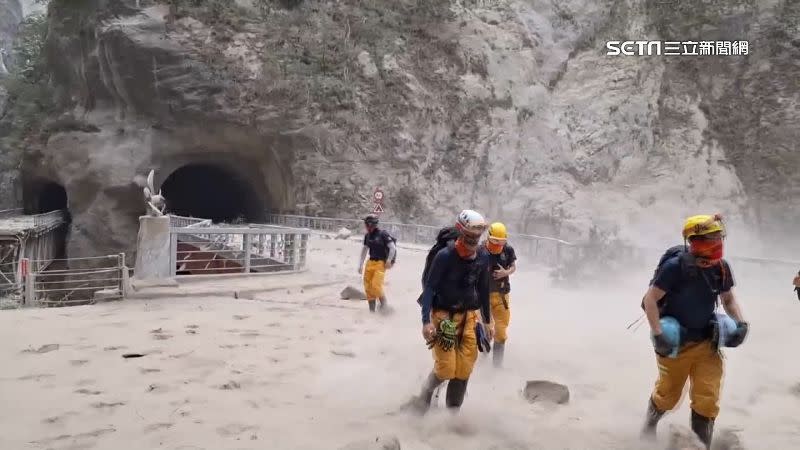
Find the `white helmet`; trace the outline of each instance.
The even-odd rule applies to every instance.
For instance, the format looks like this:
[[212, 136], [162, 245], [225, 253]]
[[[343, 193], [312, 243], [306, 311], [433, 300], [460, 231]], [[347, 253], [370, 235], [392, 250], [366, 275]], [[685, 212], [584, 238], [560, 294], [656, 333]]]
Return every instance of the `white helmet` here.
[[486, 230], [487, 226], [485, 219], [481, 214], [473, 210], [464, 210], [459, 213], [458, 218], [456, 223], [456, 227], [460, 232], [469, 234], [479, 236]]

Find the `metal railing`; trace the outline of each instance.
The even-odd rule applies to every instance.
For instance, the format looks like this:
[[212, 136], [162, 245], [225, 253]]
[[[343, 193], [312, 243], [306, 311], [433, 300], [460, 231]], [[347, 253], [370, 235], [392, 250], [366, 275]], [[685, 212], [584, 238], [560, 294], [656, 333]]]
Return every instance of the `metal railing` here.
[[[560, 239], [550, 237], [528, 234], [509, 234], [509, 239], [516, 252], [534, 258], [536, 262], [558, 265], [567, 254], [580, 252], [578, 246]], [[363, 221], [358, 219], [347, 219], [277, 214], [267, 213], [267, 222], [271, 224], [295, 227], [308, 228], [320, 231], [335, 232], [342, 228], [346, 228], [355, 234], [363, 231]], [[397, 239], [399, 243], [409, 243], [429, 246], [434, 244], [437, 235], [442, 226], [423, 225], [381, 221], [381, 228], [385, 229]]]
[[34, 225], [35, 229], [44, 228], [48, 228], [56, 226], [61, 224], [65, 219], [65, 210], [55, 210], [44, 213], [38, 214], [33, 215]]
[[170, 226], [175, 228], [192, 227], [198, 227], [211, 226], [213, 222], [209, 219], [189, 217], [173, 215], [169, 215], [170, 221]]
[[306, 266], [309, 230], [261, 225], [253, 225], [246, 227], [230, 227], [222, 226], [200, 227], [171, 227], [170, 267], [174, 275], [193, 275], [289, 272], [302, 271]]
[[[115, 255], [51, 260], [47, 263], [56, 263], [43, 270], [32, 270], [24, 275], [24, 303], [29, 306], [65, 306], [95, 303], [98, 295], [101, 291], [104, 298], [120, 298], [124, 297], [127, 287], [129, 271], [125, 264], [125, 253]], [[40, 266], [40, 261], [26, 259], [24, 265], [33, 268]], [[83, 267], [69, 267], [69, 265], [80, 265]]]
[[14, 209], [10, 209], [0, 210], [0, 218], [10, 217], [14, 216], [18, 216], [23, 214], [23, 209], [21, 208], [12, 208]]
[[9, 262], [0, 262], [0, 309], [18, 308], [21, 302], [22, 286], [17, 275], [17, 265], [14, 260]]

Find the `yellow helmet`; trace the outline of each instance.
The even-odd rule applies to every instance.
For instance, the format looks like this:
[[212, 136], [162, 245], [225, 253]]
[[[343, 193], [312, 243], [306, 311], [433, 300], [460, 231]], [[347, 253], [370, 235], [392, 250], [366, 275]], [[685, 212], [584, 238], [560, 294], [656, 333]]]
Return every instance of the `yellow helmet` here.
[[722, 231], [723, 237], [725, 234], [725, 228], [720, 214], [715, 214], [713, 215], [697, 215], [687, 218], [683, 227], [683, 235], [684, 239], [689, 239], [695, 236], [700, 236]]
[[488, 233], [489, 238], [501, 239], [503, 240], [507, 239], [507, 232], [506, 228], [504, 224], [499, 222], [496, 222], [491, 224], [489, 228]]

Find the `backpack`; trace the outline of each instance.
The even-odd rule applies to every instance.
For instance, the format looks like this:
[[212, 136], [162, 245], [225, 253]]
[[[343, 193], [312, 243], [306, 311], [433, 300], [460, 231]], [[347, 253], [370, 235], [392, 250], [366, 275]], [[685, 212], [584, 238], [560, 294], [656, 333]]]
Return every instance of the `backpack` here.
[[[668, 248], [660, 259], [649, 284], [652, 285], [660, 272], [664, 263], [668, 260], [674, 257], [679, 257], [680, 266], [684, 278], [694, 278], [700, 275], [699, 267], [697, 266], [695, 258], [687, 249], [686, 245], [679, 245]], [[661, 301], [659, 307], [659, 313], [662, 314], [666, 306], [668, 299], [666, 295]], [[725, 285], [726, 271], [727, 263], [723, 260], [722, 263], [722, 285]], [[640, 307], [644, 310], [644, 298], [643, 296]]]
[[[444, 248], [448, 246], [449, 243], [455, 241], [459, 235], [457, 228], [453, 227], [446, 227], [439, 230], [437, 235], [435, 244], [430, 249], [427, 256], [421, 279], [423, 290], [425, 286], [432, 262], [437, 253]], [[420, 305], [422, 304], [422, 293], [416, 302]]]

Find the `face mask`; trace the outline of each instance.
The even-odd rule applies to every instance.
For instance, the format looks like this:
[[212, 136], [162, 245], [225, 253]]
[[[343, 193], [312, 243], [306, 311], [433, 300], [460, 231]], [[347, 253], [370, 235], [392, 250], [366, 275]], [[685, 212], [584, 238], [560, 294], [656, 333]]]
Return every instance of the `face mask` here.
[[690, 242], [690, 249], [691, 253], [698, 257], [710, 260], [711, 261], [719, 261], [723, 256], [724, 250], [723, 239], [705, 240], [701, 240], [697, 239]]
[[492, 254], [497, 255], [501, 253], [504, 247], [504, 243], [499, 243], [493, 242], [489, 239], [486, 243], [486, 247], [488, 251]]
[[463, 236], [457, 239], [455, 243], [455, 249], [460, 257], [464, 259], [468, 259], [474, 256], [476, 252], [477, 248], [477, 241], [475, 245], [470, 245], [466, 243]]

